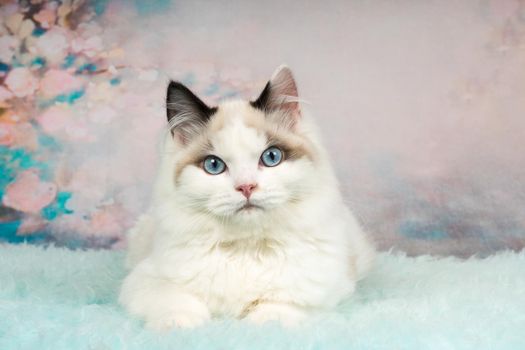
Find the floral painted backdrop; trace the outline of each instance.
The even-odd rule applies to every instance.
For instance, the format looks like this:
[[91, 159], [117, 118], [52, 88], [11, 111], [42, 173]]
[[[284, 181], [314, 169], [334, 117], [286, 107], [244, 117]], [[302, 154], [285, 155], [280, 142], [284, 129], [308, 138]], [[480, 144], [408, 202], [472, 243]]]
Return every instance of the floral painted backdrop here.
[[234, 2], [108, 1], [14, 1], [0, 0], [0, 241], [64, 245], [69, 247], [124, 248], [126, 231], [146, 206], [155, 172], [158, 144], [165, 127], [164, 94], [169, 77], [183, 81], [211, 104], [228, 97], [254, 97], [276, 66], [285, 61], [295, 70], [306, 106], [319, 120], [349, 204], [381, 249], [395, 248], [413, 254], [429, 253], [465, 256], [477, 253], [483, 255], [502, 249], [523, 249], [525, 242], [525, 2], [518, 0], [471, 0], [455, 4], [412, 1], [334, 1], [305, 4], [300, 1]]

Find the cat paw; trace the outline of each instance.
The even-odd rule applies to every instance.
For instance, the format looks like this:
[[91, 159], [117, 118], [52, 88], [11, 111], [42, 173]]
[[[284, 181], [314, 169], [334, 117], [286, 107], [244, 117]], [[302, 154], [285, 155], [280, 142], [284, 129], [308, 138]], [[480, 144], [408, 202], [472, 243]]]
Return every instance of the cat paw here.
[[210, 313], [206, 310], [185, 310], [183, 311], [177, 311], [154, 317], [150, 317], [146, 319], [145, 327], [152, 330], [160, 332], [165, 332], [177, 328], [193, 328], [201, 325], [210, 320]]
[[261, 324], [272, 321], [277, 321], [286, 327], [293, 327], [298, 325], [305, 318], [306, 314], [303, 310], [296, 306], [290, 304], [270, 303], [265, 303], [257, 306], [256, 309], [249, 313], [246, 318], [249, 321], [256, 324]]

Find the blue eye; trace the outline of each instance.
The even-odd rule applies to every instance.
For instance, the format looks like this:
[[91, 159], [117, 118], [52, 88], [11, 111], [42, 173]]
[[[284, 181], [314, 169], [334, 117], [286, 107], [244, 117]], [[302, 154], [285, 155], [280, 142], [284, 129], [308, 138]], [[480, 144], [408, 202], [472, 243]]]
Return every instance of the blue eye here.
[[261, 157], [261, 161], [265, 166], [269, 167], [273, 167], [279, 164], [281, 161], [283, 157], [283, 153], [282, 152], [279, 148], [275, 147], [270, 147], [262, 153]]
[[208, 156], [204, 159], [203, 164], [203, 169], [208, 173], [212, 175], [217, 175], [223, 172], [226, 168], [226, 164], [219, 158], [215, 156]]

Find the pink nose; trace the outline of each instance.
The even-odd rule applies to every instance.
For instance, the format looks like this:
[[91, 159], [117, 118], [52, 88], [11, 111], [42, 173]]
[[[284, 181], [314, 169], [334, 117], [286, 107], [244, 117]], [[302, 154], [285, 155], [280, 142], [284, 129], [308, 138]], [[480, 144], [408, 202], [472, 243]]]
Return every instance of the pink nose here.
[[242, 184], [244, 185], [239, 185], [236, 189], [237, 191], [242, 192], [243, 196], [244, 195], [248, 200], [251, 195], [253, 191], [257, 186], [257, 184]]

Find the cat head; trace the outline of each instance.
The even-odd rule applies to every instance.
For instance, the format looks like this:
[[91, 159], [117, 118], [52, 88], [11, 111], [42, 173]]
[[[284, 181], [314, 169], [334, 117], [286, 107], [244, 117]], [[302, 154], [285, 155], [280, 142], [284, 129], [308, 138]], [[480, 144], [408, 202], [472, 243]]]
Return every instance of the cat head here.
[[173, 176], [177, 200], [184, 207], [215, 217], [224, 222], [245, 223], [268, 220], [277, 214], [284, 215], [310, 194], [316, 183], [316, 148], [304, 132], [296, 83], [289, 67], [282, 66], [274, 74], [257, 99], [253, 101], [234, 100], [222, 102], [217, 107], [209, 107], [186, 87], [179, 82], [170, 82], [167, 93], [167, 116], [173, 139], [178, 147]]

